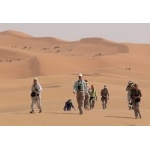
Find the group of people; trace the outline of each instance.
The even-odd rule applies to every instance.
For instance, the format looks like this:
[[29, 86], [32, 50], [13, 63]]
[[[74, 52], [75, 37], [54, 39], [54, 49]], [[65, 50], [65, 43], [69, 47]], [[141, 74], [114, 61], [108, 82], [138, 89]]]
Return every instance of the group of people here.
[[[83, 114], [84, 109], [86, 110], [90, 110], [94, 108], [95, 102], [96, 100], [97, 102], [97, 95], [96, 90], [94, 86], [95, 85], [89, 85], [87, 80], [83, 80], [83, 75], [80, 73], [79, 72], [78, 78], [79, 78], [74, 84], [73, 89], [73, 93], [76, 94], [77, 104], [78, 102], [78, 108], [80, 113], [78, 114]], [[101, 98], [103, 109], [106, 109], [107, 101], [108, 99], [109, 101], [109, 93], [106, 85], [105, 85], [103, 90], [102, 88], [100, 95], [101, 93]]]
[[[86, 110], [91, 110], [94, 108], [95, 102], [96, 100], [97, 102], [97, 93], [95, 88], [94, 85], [89, 85], [88, 81], [87, 80], [83, 80], [83, 75], [80, 73], [79, 72], [78, 79], [74, 84], [73, 87], [73, 94], [76, 94], [77, 104], [78, 104], [79, 114], [82, 115], [85, 109]], [[136, 120], [138, 117], [141, 118], [140, 108], [139, 110], [141, 97], [142, 96], [141, 91], [138, 87], [138, 84], [131, 81], [129, 81], [127, 87], [126, 87], [128, 103], [129, 110], [134, 110]], [[32, 101], [31, 105], [31, 109], [30, 113], [32, 114], [34, 113], [35, 105], [36, 103], [39, 110], [39, 113], [42, 113], [41, 96], [42, 87], [38, 81], [38, 79], [34, 77], [33, 84], [31, 87], [31, 97]], [[107, 103], [109, 99], [109, 93], [108, 89], [106, 85], [104, 85], [104, 88], [100, 91], [102, 106], [103, 109], [106, 109]], [[64, 107], [64, 111], [71, 111], [71, 107], [72, 108], [76, 111], [76, 110], [71, 99], [70, 99], [66, 101]]]

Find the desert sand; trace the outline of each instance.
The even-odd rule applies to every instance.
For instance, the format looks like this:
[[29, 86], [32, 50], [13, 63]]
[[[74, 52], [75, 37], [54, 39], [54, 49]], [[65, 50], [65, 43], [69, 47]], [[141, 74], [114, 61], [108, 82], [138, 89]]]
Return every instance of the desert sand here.
[[[16, 31], [8, 31], [0, 32], [0, 102], [0, 125], [3, 126], [149, 126], [150, 122], [149, 118], [150, 114], [150, 91], [149, 93], [150, 77], [150, 44], [124, 43], [119, 43], [106, 39], [95, 37], [86, 38], [70, 42], [51, 37], [35, 37]], [[78, 73], [82, 73], [84, 79], [86, 79], [96, 87], [98, 98], [94, 110], [88, 111], [84, 111], [84, 115], [80, 115], [77, 106], [76, 97], [73, 93], [73, 85], [76, 80], [78, 80]], [[132, 80], [138, 83], [142, 93], [142, 98], [140, 106], [142, 117], [141, 119], [135, 119], [133, 110], [128, 110], [127, 96], [126, 87], [129, 80]], [[30, 91], [34, 76], [37, 77], [43, 88], [42, 99], [43, 112], [40, 115], [36, 106], [34, 115], [29, 113], [31, 104]], [[100, 91], [103, 87], [105, 83], [108, 87], [110, 95], [110, 99], [106, 110], [103, 110], [100, 99]], [[64, 102], [69, 99], [72, 99], [77, 111], [65, 112], [63, 110]]]

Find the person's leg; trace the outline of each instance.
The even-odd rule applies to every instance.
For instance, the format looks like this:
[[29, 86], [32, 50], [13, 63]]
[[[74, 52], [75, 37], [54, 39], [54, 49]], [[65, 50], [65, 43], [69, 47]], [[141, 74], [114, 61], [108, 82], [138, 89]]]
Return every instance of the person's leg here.
[[102, 104], [102, 108], [105, 109], [105, 101], [103, 97], [101, 98]]
[[94, 108], [95, 104], [95, 98], [92, 98], [92, 110]]
[[41, 98], [40, 96], [36, 96], [37, 100], [37, 106], [39, 110], [39, 113], [43, 112], [42, 111]]
[[78, 107], [81, 115], [82, 113], [83, 115], [83, 110], [85, 97], [85, 92], [83, 91], [78, 91], [77, 93], [78, 103]]
[[136, 103], [137, 107], [137, 113], [139, 116], [139, 118], [142, 118], [139, 107], [139, 102]]
[[131, 110], [130, 101], [130, 92], [128, 92], [127, 97], [128, 102], [128, 106], [129, 110]]
[[85, 95], [84, 108], [85, 110], [89, 109], [89, 94], [87, 93], [85, 93]]
[[107, 103], [108, 101], [106, 96], [105, 101], [105, 108], [106, 110]]
[[87, 107], [89, 110], [89, 104], [90, 106], [89, 102], [90, 98], [90, 94], [87, 94]]
[[31, 109], [30, 113], [34, 113], [35, 104], [36, 102], [36, 98], [34, 97], [32, 97]]
[[138, 116], [137, 111], [136, 103], [134, 101], [133, 103], [133, 107], [136, 120]]
[[90, 109], [91, 111], [92, 108], [92, 101], [91, 97], [89, 101]]

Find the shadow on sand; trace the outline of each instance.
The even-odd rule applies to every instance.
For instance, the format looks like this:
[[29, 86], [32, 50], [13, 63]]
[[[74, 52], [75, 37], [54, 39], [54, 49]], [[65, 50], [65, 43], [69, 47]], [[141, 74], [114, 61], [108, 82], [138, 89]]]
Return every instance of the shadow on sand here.
[[68, 112], [47, 112], [45, 113], [58, 114], [71, 115], [80, 115], [78, 113], [74, 113], [70, 112], [66, 113]]
[[[71, 115], [80, 115], [78, 113], [68, 112], [49, 112], [45, 111], [45, 112], [40, 113], [43, 114], [58, 114]], [[24, 114], [31, 114], [29, 115], [39, 114], [39, 112], [34, 112], [36, 113], [32, 114], [29, 112], [15, 112], [11, 114], [19, 114], [17, 115], [21, 114], [19, 115]]]
[[126, 117], [114, 116], [104, 116], [107, 117], [115, 118], [119, 118], [126, 119], [124, 118], [129, 119], [134, 119], [134, 117]]

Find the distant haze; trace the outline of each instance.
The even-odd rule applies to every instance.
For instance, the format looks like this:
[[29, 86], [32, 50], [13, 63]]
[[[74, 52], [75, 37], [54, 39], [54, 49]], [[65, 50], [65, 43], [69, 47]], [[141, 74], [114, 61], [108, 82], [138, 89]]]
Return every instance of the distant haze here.
[[80, 38], [94, 37], [98, 37], [106, 39], [117, 42], [138, 43], [145, 43], [150, 44], [150, 23], [1, 23], [0, 26], [0, 32], [7, 30], [13, 30], [23, 32], [32, 36], [39, 37], [53, 37], [69, 41], [74, 41], [82, 39]]

